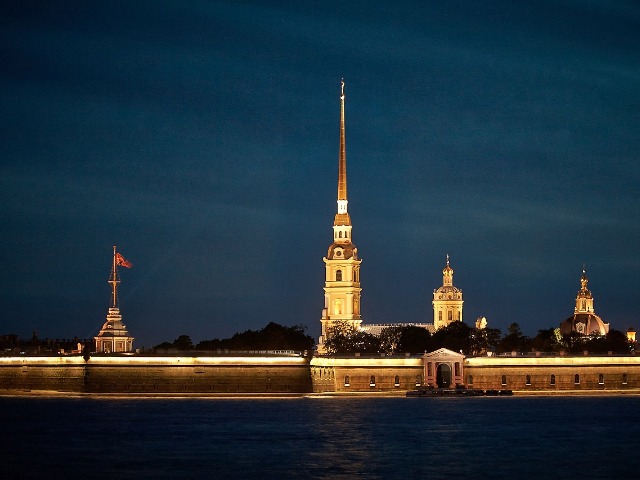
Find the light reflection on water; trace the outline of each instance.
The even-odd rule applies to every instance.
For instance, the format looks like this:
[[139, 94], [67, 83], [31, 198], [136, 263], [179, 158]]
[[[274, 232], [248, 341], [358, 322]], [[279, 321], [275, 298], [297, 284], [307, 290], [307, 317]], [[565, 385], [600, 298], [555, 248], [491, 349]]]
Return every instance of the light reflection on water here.
[[636, 477], [639, 465], [637, 454], [640, 443], [637, 432], [639, 397], [484, 398], [352, 398], [234, 399], [125, 399], [0, 397], [0, 412], [2, 416], [3, 466], [27, 479], [78, 474], [94, 478], [311, 478], [315, 479], [378, 478], [445, 478], [468, 476], [503, 478], [585, 478]]

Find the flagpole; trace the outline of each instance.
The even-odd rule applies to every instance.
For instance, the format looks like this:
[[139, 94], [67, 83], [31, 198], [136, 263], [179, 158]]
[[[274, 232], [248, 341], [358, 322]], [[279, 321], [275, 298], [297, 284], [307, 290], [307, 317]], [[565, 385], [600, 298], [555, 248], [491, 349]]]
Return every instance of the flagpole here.
[[108, 282], [112, 284], [112, 303], [111, 307], [116, 309], [117, 305], [117, 282], [118, 284], [117, 275], [117, 257], [116, 250], [117, 248], [115, 244], [113, 247], [113, 259], [112, 274], [110, 282]]

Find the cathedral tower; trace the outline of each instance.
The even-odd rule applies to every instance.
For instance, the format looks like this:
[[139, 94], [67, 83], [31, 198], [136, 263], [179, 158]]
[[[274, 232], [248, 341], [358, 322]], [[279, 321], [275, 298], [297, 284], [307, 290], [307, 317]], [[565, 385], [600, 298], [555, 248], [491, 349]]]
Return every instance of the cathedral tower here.
[[450, 324], [455, 321], [462, 321], [462, 312], [463, 308], [462, 291], [453, 285], [453, 275], [454, 271], [450, 266], [449, 259], [449, 255], [446, 256], [446, 265], [443, 271], [443, 285], [433, 292], [434, 329], [437, 330]]
[[350, 217], [348, 213], [346, 161], [345, 116], [345, 107], [344, 80], [341, 85], [340, 136], [337, 202], [337, 212], [334, 219], [333, 230], [333, 242], [329, 247], [327, 257], [323, 258], [325, 265], [324, 307], [322, 311], [321, 326], [322, 331], [319, 340], [318, 351], [321, 355], [327, 352], [324, 346], [325, 341], [330, 335], [336, 322], [344, 323], [354, 329], [358, 329], [362, 322], [360, 312], [360, 265], [362, 261], [358, 259], [357, 250], [352, 241], [352, 227]]

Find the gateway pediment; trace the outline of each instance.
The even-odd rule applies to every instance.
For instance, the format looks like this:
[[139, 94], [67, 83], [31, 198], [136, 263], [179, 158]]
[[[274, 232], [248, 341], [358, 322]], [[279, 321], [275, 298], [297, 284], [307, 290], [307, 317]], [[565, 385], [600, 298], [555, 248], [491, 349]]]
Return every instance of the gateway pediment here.
[[460, 359], [464, 359], [464, 355], [460, 353], [450, 350], [446, 348], [440, 348], [440, 349], [430, 352], [424, 354], [424, 358], [445, 357], [449, 358], [454, 357]]

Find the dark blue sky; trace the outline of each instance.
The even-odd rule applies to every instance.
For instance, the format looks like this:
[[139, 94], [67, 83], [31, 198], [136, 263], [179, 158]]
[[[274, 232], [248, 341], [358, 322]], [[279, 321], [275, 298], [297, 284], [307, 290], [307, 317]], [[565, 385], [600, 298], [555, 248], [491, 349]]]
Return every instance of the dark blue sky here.
[[640, 11], [635, 1], [435, 2], [339, 2], [34, 2], [15, 0], [0, 5], [0, 172], [0, 192], [4, 274], [1, 281], [0, 332], [29, 336], [34, 328], [43, 337], [93, 337], [104, 321], [109, 299], [108, 279], [113, 243], [135, 266], [122, 272], [121, 310], [139, 348], [188, 334], [197, 341], [262, 327], [271, 320], [286, 325], [304, 324], [317, 337], [323, 300], [324, 264], [336, 203], [340, 78], [345, 77], [349, 207], [362, 265], [362, 310], [365, 323], [432, 321], [431, 292], [441, 284], [446, 253], [451, 255], [455, 284], [464, 290], [464, 318], [471, 326], [480, 314], [502, 330], [515, 320], [530, 336], [571, 316], [584, 262], [598, 313], [616, 329], [640, 328], [638, 310], [640, 275]]

